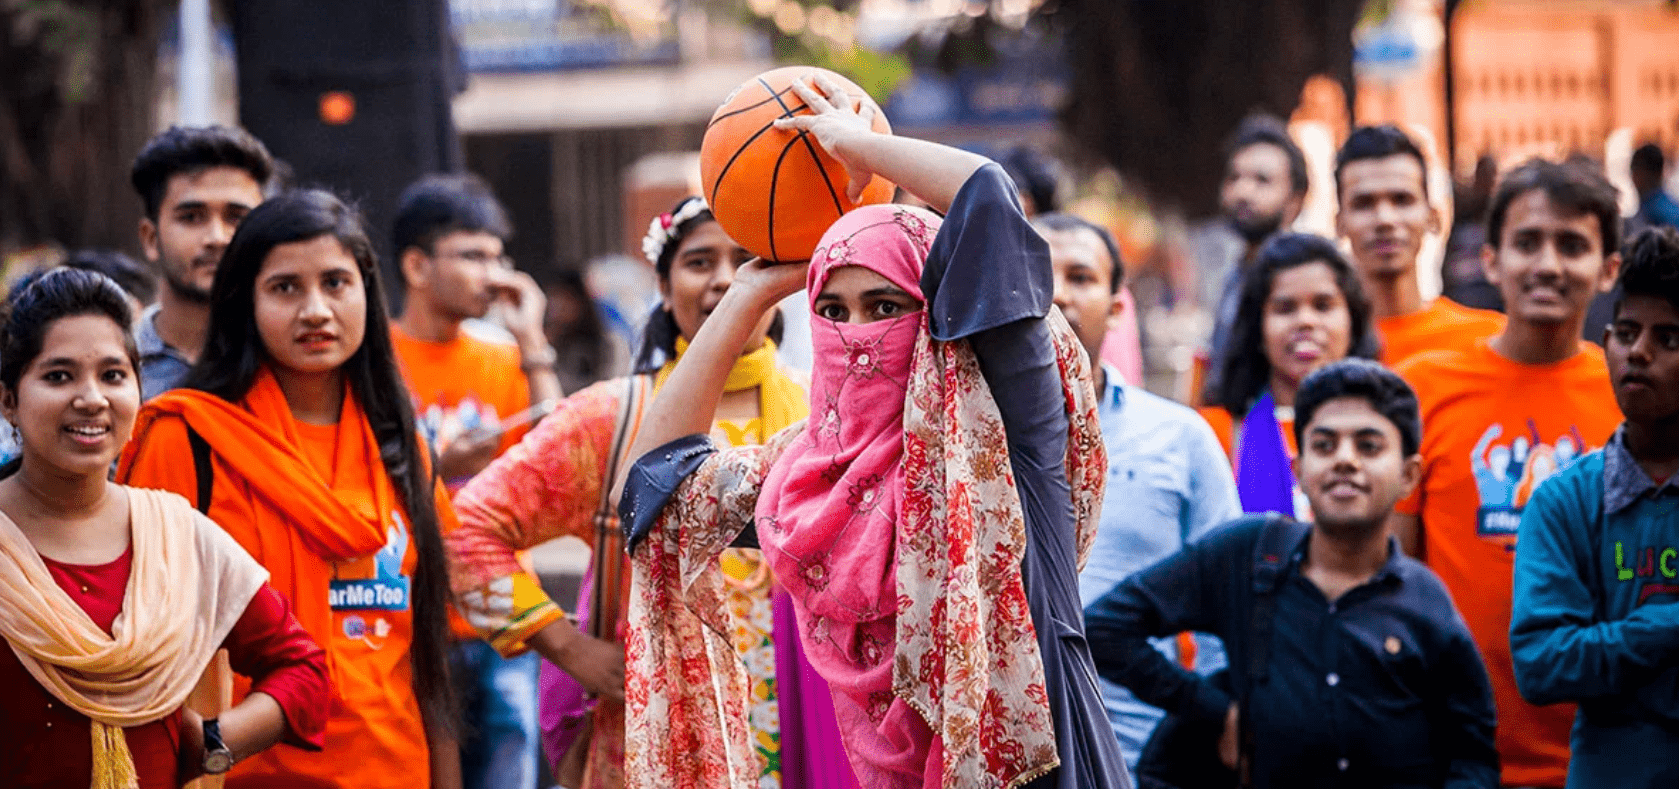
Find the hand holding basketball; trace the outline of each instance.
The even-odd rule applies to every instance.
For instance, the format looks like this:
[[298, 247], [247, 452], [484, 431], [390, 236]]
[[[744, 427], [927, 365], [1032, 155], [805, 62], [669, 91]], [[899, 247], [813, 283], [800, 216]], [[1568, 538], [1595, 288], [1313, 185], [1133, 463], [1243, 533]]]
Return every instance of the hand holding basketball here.
[[871, 183], [874, 173], [848, 151], [846, 141], [859, 135], [873, 135], [872, 123], [877, 112], [876, 107], [853, 98], [839, 85], [822, 73], [815, 74], [816, 88], [801, 78], [790, 83], [794, 92], [804, 100], [814, 114], [779, 118], [774, 124], [777, 129], [811, 133], [826, 152], [838, 159], [845, 167], [849, 175], [847, 198], [854, 203], [861, 199], [864, 189]]
[[[895, 186], [866, 167], [857, 172], [831, 148], [854, 160], [873, 148], [878, 135], [890, 135], [890, 124], [864, 91], [838, 74], [807, 66], [790, 66], [766, 72], [741, 85], [714, 113], [701, 146], [701, 174], [705, 197], [718, 223], [737, 243], [769, 262], [807, 260], [825, 230], [838, 218], [859, 205], [888, 202]], [[778, 120], [820, 115], [810, 126], [777, 124]], [[854, 126], [864, 122], [876, 135], [865, 135]]]

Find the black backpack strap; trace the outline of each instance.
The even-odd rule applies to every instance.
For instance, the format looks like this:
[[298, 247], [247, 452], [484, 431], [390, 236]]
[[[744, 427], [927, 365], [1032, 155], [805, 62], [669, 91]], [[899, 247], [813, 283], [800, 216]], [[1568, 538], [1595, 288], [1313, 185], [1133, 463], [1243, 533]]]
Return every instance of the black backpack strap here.
[[210, 507], [214, 476], [214, 470], [211, 463], [211, 448], [207, 441], [189, 425], [187, 429], [187, 437], [195, 467], [196, 483], [196, 510], [207, 515]]
[[1311, 527], [1279, 515], [1269, 515], [1255, 544], [1252, 569], [1253, 606], [1248, 649], [1247, 686], [1251, 687], [1267, 677], [1272, 637], [1276, 594], [1295, 549]]

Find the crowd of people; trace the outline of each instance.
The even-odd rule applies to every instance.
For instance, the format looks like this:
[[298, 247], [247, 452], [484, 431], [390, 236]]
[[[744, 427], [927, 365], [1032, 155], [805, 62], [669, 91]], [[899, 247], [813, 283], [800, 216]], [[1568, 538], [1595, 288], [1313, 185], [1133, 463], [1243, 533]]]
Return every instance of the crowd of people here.
[[[1125, 309], [1126, 262], [1108, 229], [1065, 212], [977, 153], [870, 130], [870, 112], [823, 79], [792, 87], [813, 113], [776, 121], [836, 157], [859, 184], [878, 173], [915, 201], [856, 208], [827, 229], [809, 262], [772, 264], [750, 257], [696, 196], [651, 221], [643, 248], [659, 294], [633, 355], [613, 350], [580, 275], [540, 282], [507, 259], [508, 217], [485, 183], [469, 175], [426, 176], [400, 195], [384, 268], [364, 220], [330, 191], [275, 187], [276, 164], [260, 141], [235, 127], [171, 127], [142, 149], [132, 168], [146, 269], [117, 253], [83, 253], [13, 284], [0, 330], [0, 410], [14, 434], [0, 489], [0, 675], [14, 691], [0, 765], [7, 786], [149, 789], [208, 778], [232, 787], [643, 787], [841, 789], [1008, 787], [1671, 787], [1679, 782], [1679, 245], [1658, 151], [1633, 157], [1642, 209], [1623, 222], [1615, 189], [1588, 160], [1529, 161], [1504, 172], [1487, 196], [1479, 268], [1502, 313], [1422, 294], [1423, 241], [1445, 226], [1421, 147], [1392, 125], [1353, 129], [1334, 161], [1337, 240], [1290, 230], [1307, 189], [1306, 161], [1281, 124], [1256, 119], [1232, 137], [1221, 201], [1235, 243], [1209, 246], [1217, 327], [1194, 408], [1130, 384], [1102, 352]], [[556, 600], [527, 552], [567, 535], [593, 548], [578, 598]], [[784, 339], [810, 348], [808, 371], [778, 352]], [[381, 280], [394, 271], [402, 300], [394, 313]], [[807, 314], [790, 322], [782, 310], [801, 289]]]

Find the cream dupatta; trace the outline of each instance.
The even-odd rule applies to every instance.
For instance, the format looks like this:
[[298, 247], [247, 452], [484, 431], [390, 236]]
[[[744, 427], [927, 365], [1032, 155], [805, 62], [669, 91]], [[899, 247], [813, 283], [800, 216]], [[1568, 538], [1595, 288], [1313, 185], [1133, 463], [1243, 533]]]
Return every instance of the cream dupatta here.
[[229, 536], [176, 494], [126, 487], [130, 508], [132, 566], [121, 611], [107, 636], [57, 584], [34, 547], [11, 519], [0, 513], [0, 631], [26, 670], [54, 697], [92, 720], [94, 789], [124, 789], [137, 786], [135, 768], [121, 729], [153, 722], [177, 711], [195, 688], [215, 654], [269, 574]]

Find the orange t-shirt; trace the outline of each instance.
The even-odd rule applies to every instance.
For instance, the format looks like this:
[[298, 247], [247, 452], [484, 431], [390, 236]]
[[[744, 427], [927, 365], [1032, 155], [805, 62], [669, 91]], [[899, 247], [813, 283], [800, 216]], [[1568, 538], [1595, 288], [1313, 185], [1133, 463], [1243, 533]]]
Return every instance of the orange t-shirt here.
[[1432, 351], [1466, 351], [1474, 342], [1501, 332], [1505, 324], [1505, 316], [1497, 312], [1466, 307], [1440, 296], [1419, 311], [1405, 315], [1375, 319], [1375, 328], [1382, 345], [1380, 361], [1390, 367], [1396, 367], [1413, 356]]
[[[1205, 406], [1196, 409], [1213, 430], [1223, 449], [1234, 467], [1236, 458], [1235, 449], [1236, 420], [1228, 410], [1221, 406]], [[1292, 409], [1279, 409], [1278, 424], [1291, 459], [1296, 456], [1298, 451], [1293, 429]]]
[[[427, 440], [439, 453], [459, 434], [480, 426], [493, 426], [531, 406], [528, 382], [520, 366], [522, 357], [517, 347], [487, 342], [461, 333], [455, 339], [440, 344], [411, 338], [392, 322], [392, 340], [403, 379], [410, 389], [418, 423]], [[528, 424], [504, 433], [498, 455], [517, 443], [528, 429]], [[465, 480], [448, 480], [452, 486]]]
[[[209, 516], [266, 567], [290, 567], [270, 578], [272, 586], [290, 599], [301, 584], [332, 585], [332, 631], [309, 633], [328, 651], [337, 672], [336, 696], [322, 752], [309, 752], [280, 745], [241, 761], [228, 776], [228, 789], [307, 787], [314, 789], [427, 789], [430, 785], [429, 746], [413, 684], [410, 651], [413, 634], [411, 594], [399, 601], [389, 598], [390, 588], [410, 588], [419, 562], [411, 533], [394, 515], [389, 528], [392, 541], [373, 555], [336, 563], [304, 551], [277, 558], [268, 551], [288, 551], [285, 545], [265, 546], [255, 512], [266, 509], [268, 521], [283, 518], [252, 485], [215, 456]], [[173, 491], [196, 501], [197, 480], [184, 420], [166, 417], [155, 422], [129, 472], [129, 484]], [[338, 461], [337, 428], [291, 421], [303, 457], [325, 479], [332, 479]], [[440, 529], [446, 534], [458, 525], [445, 491], [438, 486], [437, 511]], [[235, 699], [244, 697], [250, 683], [236, 677]], [[349, 496], [369, 495], [360, 490], [343, 492]]]
[[1585, 342], [1571, 359], [1545, 366], [1518, 364], [1496, 353], [1483, 338], [1464, 351], [1422, 354], [1397, 370], [1418, 391], [1423, 425], [1422, 478], [1417, 490], [1397, 507], [1400, 512], [1419, 516], [1423, 559], [1448, 587], [1478, 646], [1489, 673], [1497, 707], [1497, 742], [1505, 785], [1563, 786], [1566, 778], [1574, 705], [1532, 706], [1522, 698], [1515, 683], [1509, 641], [1515, 541], [1522, 508], [1534, 489], [1546, 478], [1605, 443], [1621, 421], [1602, 350]]
[[[521, 355], [517, 347], [488, 342], [460, 333], [451, 341], [440, 343], [418, 340], [406, 334], [394, 321], [391, 326], [394, 351], [405, 382], [410, 391], [418, 426], [436, 452], [442, 452], [447, 443], [464, 432], [480, 426], [493, 426], [530, 406], [529, 382], [520, 367]], [[449, 616], [450, 634], [458, 640], [477, 640], [479, 635], [451, 604]], [[531, 427], [529, 423], [504, 432], [496, 452], [497, 457], [516, 444]], [[468, 478], [444, 480], [452, 492], [458, 490]], [[524, 553], [520, 553], [520, 562], [529, 562]]]

